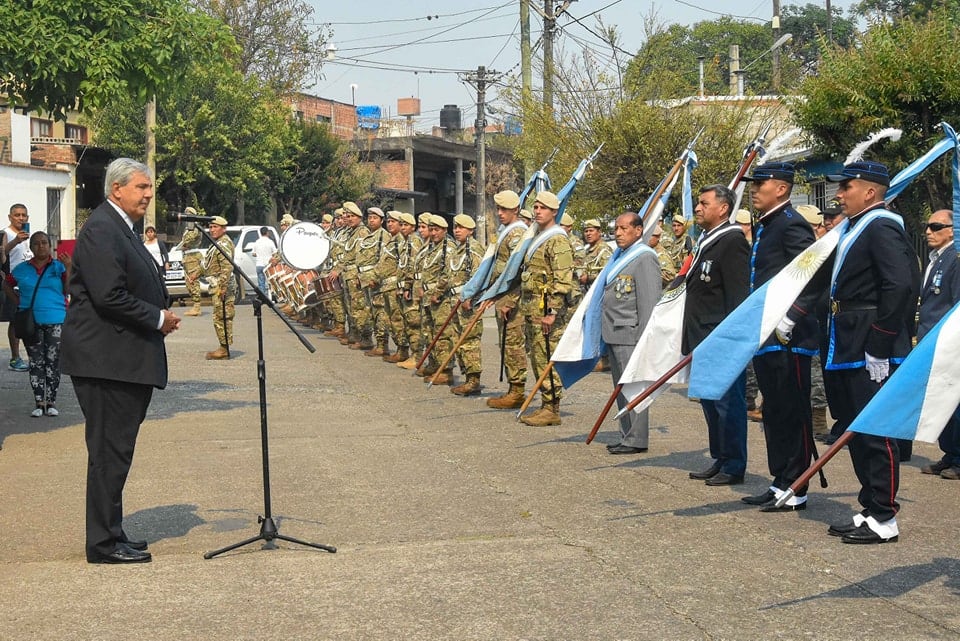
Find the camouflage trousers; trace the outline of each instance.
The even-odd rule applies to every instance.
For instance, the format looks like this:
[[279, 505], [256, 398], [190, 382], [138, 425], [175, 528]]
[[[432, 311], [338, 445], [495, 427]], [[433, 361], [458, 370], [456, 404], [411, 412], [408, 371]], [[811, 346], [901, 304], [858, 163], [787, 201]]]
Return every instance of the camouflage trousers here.
[[201, 254], [184, 253], [182, 263], [186, 279], [186, 287], [193, 303], [199, 305], [201, 300], [201, 293], [200, 284], [198, 278], [202, 275]]
[[235, 316], [234, 296], [234, 292], [228, 290], [225, 299], [221, 299], [218, 295], [213, 297], [213, 318], [214, 326], [219, 343], [222, 347], [233, 344], [233, 320]]
[[[455, 297], [443, 296], [438, 303], [424, 304], [424, 318], [429, 326], [429, 336], [426, 340], [425, 346], [429, 346], [430, 342], [435, 338], [446, 320], [451, 316], [456, 301]], [[456, 332], [456, 323], [452, 319], [443, 330], [436, 342], [430, 356], [431, 362], [438, 365], [447, 359], [451, 354], [453, 346], [458, 336]], [[453, 367], [452, 359], [447, 366], [448, 369]]]
[[344, 284], [347, 294], [347, 299], [349, 306], [349, 317], [351, 318], [353, 325], [349, 330], [359, 336], [367, 335], [369, 336], [372, 332], [371, 310], [365, 295], [356, 278], [348, 279]]
[[[568, 316], [566, 310], [562, 310], [557, 316], [549, 335], [544, 335], [542, 330], [541, 321], [542, 316], [525, 316], [525, 324], [526, 348], [529, 355], [533, 376], [538, 380], [549, 362], [548, 351], [551, 355], [566, 327]], [[551, 372], [544, 380], [541, 387], [541, 398], [544, 403], [559, 401], [562, 397], [563, 388], [559, 377], [555, 372]], [[547, 347], [547, 341], [549, 341], [549, 351]]]
[[399, 347], [408, 347], [409, 341], [404, 326], [404, 322], [398, 290], [394, 288], [381, 294], [383, 295], [388, 321], [390, 334], [393, 338], [394, 343]]
[[[483, 328], [483, 321], [481, 317], [475, 324], [456, 353], [461, 372], [465, 375], [470, 374], [475, 374], [479, 375], [482, 371], [481, 343]], [[477, 306], [473, 306], [469, 311], [464, 309], [462, 304], [457, 313], [455, 337], [457, 341], [477, 312]]]
[[502, 347], [505, 371], [509, 384], [524, 386], [527, 378], [527, 356], [524, 323], [524, 318], [520, 313], [518, 307], [513, 307], [508, 314], [507, 321], [503, 321], [500, 304], [495, 306], [498, 329], [498, 343], [505, 341]]
[[411, 354], [418, 357], [423, 347], [421, 339], [421, 328], [422, 320], [420, 310], [420, 300], [412, 296], [408, 299], [405, 295], [401, 295], [399, 308], [403, 318], [405, 329], [406, 344], [409, 348]]
[[369, 296], [371, 303], [371, 322], [373, 329], [373, 333], [375, 340], [378, 344], [389, 342], [390, 330], [390, 325], [383, 293], [371, 293]]
[[814, 409], [823, 409], [828, 406], [825, 392], [822, 368], [819, 354], [812, 356], [811, 365], [811, 404]]

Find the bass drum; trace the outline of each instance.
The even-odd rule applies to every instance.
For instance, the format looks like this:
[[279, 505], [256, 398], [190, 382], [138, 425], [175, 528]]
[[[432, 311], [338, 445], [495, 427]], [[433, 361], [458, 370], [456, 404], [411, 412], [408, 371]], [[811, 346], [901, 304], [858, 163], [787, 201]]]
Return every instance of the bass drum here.
[[320, 266], [326, 259], [329, 253], [331, 242], [322, 228], [318, 224], [307, 222], [300, 222], [291, 226], [281, 235], [279, 248], [282, 259], [289, 265], [298, 270], [313, 270]]

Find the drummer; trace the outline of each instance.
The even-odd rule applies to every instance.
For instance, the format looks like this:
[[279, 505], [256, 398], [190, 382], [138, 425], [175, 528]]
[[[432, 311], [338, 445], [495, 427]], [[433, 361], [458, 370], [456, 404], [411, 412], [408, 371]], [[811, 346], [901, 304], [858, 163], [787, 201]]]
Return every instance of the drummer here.
[[[343, 208], [336, 208], [333, 214], [333, 226], [329, 235], [331, 239], [330, 253], [327, 260], [321, 267], [321, 278], [330, 278], [342, 262], [344, 251], [343, 236], [344, 238]], [[334, 337], [339, 339], [346, 336], [346, 313], [344, 305], [343, 294], [326, 299], [323, 303], [324, 307], [329, 313], [330, 319], [327, 323], [332, 326], [324, 332], [325, 335]], [[335, 275], [335, 280], [340, 283], [339, 277]]]
[[333, 226], [334, 219], [332, 215], [328, 213], [323, 215], [320, 222], [320, 226], [324, 231], [326, 233], [330, 234]]
[[[283, 302], [278, 308], [285, 314], [290, 315], [294, 313], [294, 309], [288, 293], [285, 288], [278, 283], [276, 287], [272, 288], [272, 293], [277, 300]], [[279, 225], [281, 240], [283, 235], [291, 226], [297, 222], [290, 213], [283, 215]], [[270, 266], [283, 264], [281, 253], [277, 250], [270, 259]], [[284, 271], [294, 272], [288, 268]]]

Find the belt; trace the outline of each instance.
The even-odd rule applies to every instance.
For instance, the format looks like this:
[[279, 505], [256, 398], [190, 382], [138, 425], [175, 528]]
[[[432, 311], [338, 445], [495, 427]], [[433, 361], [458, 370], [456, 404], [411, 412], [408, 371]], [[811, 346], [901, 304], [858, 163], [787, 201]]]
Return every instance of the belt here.
[[863, 311], [876, 310], [877, 308], [875, 303], [864, 301], [839, 301], [830, 299], [830, 309], [832, 314], [835, 315], [842, 313], [857, 311]]
[[204, 254], [203, 250], [197, 249], [191, 249], [183, 252], [184, 256], [188, 255], [199, 254]]
[[365, 266], [359, 267], [359, 272], [362, 273], [370, 271], [376, 268], [376, 265], [369, 265]]
[[393, 285], [398, 281], [397, 277], [393, 276], [394, 277], [389, 277], [382, 280], [380, 286], [381, 290], [385, 288], [389, 287]]

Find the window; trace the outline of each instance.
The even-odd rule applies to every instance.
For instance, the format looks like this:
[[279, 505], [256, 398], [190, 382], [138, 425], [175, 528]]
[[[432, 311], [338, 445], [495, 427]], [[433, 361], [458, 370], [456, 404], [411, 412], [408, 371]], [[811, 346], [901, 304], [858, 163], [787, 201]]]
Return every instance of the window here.
[[52, 137], [52, 122], [53, 121], [35, 118], [31, 118], [31, 137]]
[[811, 184], [811, 187], [813, 204], [822, 210], [827, 206], [826, 187], [826, 183], [822, 181]]
[[65, 125], [65, 138], [78, 141], [83, 143], [87, 143], [87, 131], [86, 127], [74, 124], [68, 124]]
[[299, 122], [302, 122], [304, 118], [304, 112], [299, 110], [297, 110], [294, 115], [296, 120]]
[[332, 120], [330, 117], [322, 115], [323, 114], [319, 114], [315, 116], [318, 123], [328, 123], [328, 124], [332, 122]]

